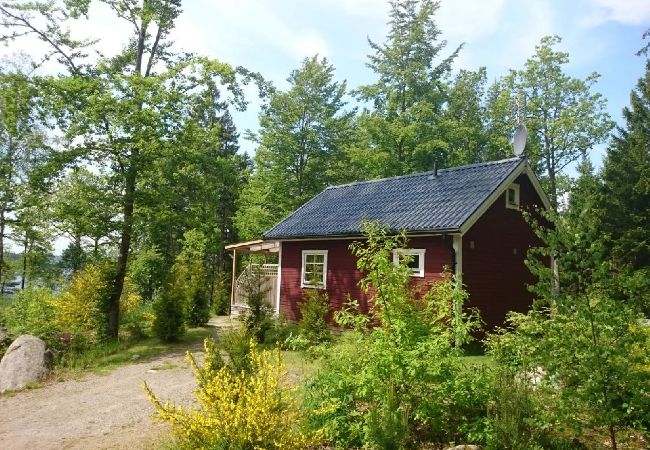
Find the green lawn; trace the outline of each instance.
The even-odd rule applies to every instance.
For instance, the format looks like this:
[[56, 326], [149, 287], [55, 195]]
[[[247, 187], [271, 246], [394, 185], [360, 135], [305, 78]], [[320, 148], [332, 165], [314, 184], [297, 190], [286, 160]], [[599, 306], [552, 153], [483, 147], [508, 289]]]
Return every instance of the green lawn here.
[[147, 338], [134, 342], [110, 342], [96, 347], [80, 354], [66, 355], [66, 359], [59, 364], [57, 371], [59, 375], [80, 374], [87, 371], [98, 373], [106, 373], [116, 368], [133, 362], [144, 361], [169, 352], [190, 350], [194, 345], [199, 345], [206, 337], [213, 336], [214, 331], [212, 327], [189, 328], [186, 333], [177, 343], [165, 343], [156, 338]]

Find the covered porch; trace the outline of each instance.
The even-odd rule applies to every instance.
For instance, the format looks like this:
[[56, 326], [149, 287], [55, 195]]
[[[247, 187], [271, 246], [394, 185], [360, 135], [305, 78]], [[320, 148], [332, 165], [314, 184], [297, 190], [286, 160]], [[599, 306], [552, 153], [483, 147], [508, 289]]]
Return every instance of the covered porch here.
[[[272, 241], [256, 240], [246, 242], [231, 244], [224, 248], [232, 253], [232, 271], [230, 309], [232, 315], [240, 314], [248, 309], [247, 297], [253, 289], [263, 296], [263, 301], [269, 305], [273, 311], [277, 313], [279, 294], [279, 272], [277, 263], [270, 263], [266, 260], [276, 260], [280, 250], [280, 241]], [[263, 256], [263, 261], [254, 263], [250, 261], [242, 271], [238, 274], [238, 256], [257, 254]]]

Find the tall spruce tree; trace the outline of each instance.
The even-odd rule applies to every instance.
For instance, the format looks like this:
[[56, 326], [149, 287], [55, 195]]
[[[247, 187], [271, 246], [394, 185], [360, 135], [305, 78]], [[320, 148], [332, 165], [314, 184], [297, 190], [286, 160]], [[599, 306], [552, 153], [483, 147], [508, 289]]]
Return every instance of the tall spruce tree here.
[[623, 109], [624, 126], [619, 128], [617, 133], [608, 149], [602, 170], [603, 186], [600, 206], [603, 211], [602, 222], [602, 231], [609, 239], [608, 249], [609, 255], [620, 265], [628, 266], [631, 270], [648, 269], [650, 265], [650, 60], [647, 60], [645, 73], [638, 81], [637, 86], [630, 94], [630, 106]]
[[439, 119], [447, 98], [447, 86], [451, 70], [451, 65], [461, 48], [457, 48], [449, 55], [440, 59], [447, 42], [439, 39], [441, 32], [433, 19], [439, 6], [437, 2], [430, 0], [390, 1], [391, 8], [389, 25], [390, 29], [385, 43], [381, 44], [368, 40], [373, 53], [369, 57], [368, 65], [379, 77], [375, 83], [360, 87], [357, 91], [358, 98], [373, 105], [370, 109], [364, 111], [358, 124], [364, 128], [368, 141], [366, 145], [383, 156], [377, 160], [379, 167], [368, 167], [367, 172], [370, 176], [394, 176], [417, 171], [430, 170], [434, 160], [442, 164], [447, 164], [448, 144], [440, 134]]

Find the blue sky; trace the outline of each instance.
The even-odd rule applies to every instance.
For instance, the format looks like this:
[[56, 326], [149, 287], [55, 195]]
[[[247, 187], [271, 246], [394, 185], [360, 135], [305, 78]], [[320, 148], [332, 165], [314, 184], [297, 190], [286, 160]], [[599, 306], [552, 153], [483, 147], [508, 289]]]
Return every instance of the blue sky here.
[[[629, 103], [629, 93], [644, 71], [645, 59], [633, 55], [642, 46], [641, 35], [650, 25], [650, 0], [442, 0], [436, 19], [449, 52], [464, 41], [465, 45], [454, 68], [476, 69], [485, 65], [490, 80], [496, 79], [508, 70], [521, 68], [542, 36], [556, 34], [564, 38], [560, 48], [570, 53], [571, 62], [566, 69], [570, 75], [582, 78], [595, 71], [602, 75], [595, 89], [607, 98], [610, 116], [621, 123], [621, 109]], [[369, 49], [367, 38], [383, 43], [387, 30], [388, 2], [379, 0], [185, 0], [182, 14], [173, 35], [178, 48], [215, 58], [259, 72], [281, 89], [287, 87], [286, 79], [304, 58], [317, 53], [328, 58], [336, 68], [338, 80], [346, 79], [350, 88], [374, 81], [374, 74], [365, 66]], [[100, 39], [98, 46], [104, 54], [110, 55], [120, 50], [130, 32], [123, 23], [116, 22], [108, 8], [93, 3], [89, 20], [74, 21], [74, 35], [78, 37], [92, 36]], [[251, 87], [250, 92], [251, 105], [247, 112], [234, 114], [239, 131], [257, 128], [259, 104]], [[41, 42], [26, 40], [0, 48], [0, 57], [22, 51], [35, 56], [46, 50]], [[592, 152], [592, 159], [599, 166], [604, 149], [603, 144]], [[242, 150], [254, 152], [253, 143], [242, 141]], [[66, 245], [58, 239], [57, 252]]]
[[[485, 65], [490, 80], [494, 80], [509, 70], [521, 68], [542, 36], [556, 34], [564, 39], [559, 49], [570, 53], [571, 62], [565, 69], [570, 75], [582, 78], [595, 71], [602, 75], [595, 89], [607, 98], [610, 116], [620, 123], [622, 108], [628, 104], [630, 91], [644, 71], [645, 59], [633, 55], [643, 44], [640, 36], [650, 25], [650, 0], [441, 0], [436, 20], [450, 51], [465, 42], [454, 69], [476, 69]], [[182, 14], [173, 35], [177, 48], [216, 58], [234, 65], [241, 65], [258, 72], [282, 89], [287, 87], [286, 77], [307, 57], [317, 53], [328, 58], [336, 68], [338, 80], [346, 79], [350, 88], [374, 81], [374, 74], [365, 66], [370, 49], [367, 40], [383, 43], [387, 31], [388, 1], [381, 0], [184, 0]], [[119, 51], [130, 31], [115, 19], [111, 11], [95, 1], [90, 11], [90, 19], [73, 22], [74, 36], [100, 38], [98, 46], [107, 56]], [[233, 114], [239, 131], [257, 129], [259, 106], [253, 87], [249, 89], [250, 107], [246, 112]], [[34, 55], [44, 52], [44, 44], [34, 41], [22, 41], [0, 49], [0, 56], [21, 50]], [[604, 147], [600, 146], [593, 153], [593, 160], [599, 165]], [[241, 140], [243, 151], [254, 152], [254, 144]]]
[[[645, 60], [633, 54], [642, 46], [641, 35], [650, 25], [650, 0], [442, 0], [436, 19], [449, 52], [464, 41], [465, 46], [455, 64], [455, 68], [475, 69], [485, 65], [490, 81], [513, 69], [521, 68], [543, 35], [559, 34], [564, 40], [559, 48], [570, 53], [571, 62], [566, 69], [570, 75], [582, 78], [595, 71], [602, 75], [595, 89], [607, 97], [610, 116], [620, 122], [622, 108], [628, 104], [630, 91], [644, 71]], [[282, 89], [287, 87], [286, 79], [290, 71], [298, 67], [303, 58], [317, 53], [328, 58], [337, 69], [337, 79], [347, 79], [350, 88], [373, 81], [373, 74], [365, 65], [369, 48], [366, 37], [382, 43], [387, 31], [388, 3], [380, 0], [256, 0], [225, 1], [221, 0], [194, 0], [186, 3], [177, 31], [178, 45], [260, 72]], [[239, 129], [256, 129], [258, 109], [254, 103], [248, 112], [235, 115]], [[242, 141], [242, 147], [250, 152], [254, 150], [253, 145]], [[599, 163], [602, 148], [594, 152], [594, 160]]]

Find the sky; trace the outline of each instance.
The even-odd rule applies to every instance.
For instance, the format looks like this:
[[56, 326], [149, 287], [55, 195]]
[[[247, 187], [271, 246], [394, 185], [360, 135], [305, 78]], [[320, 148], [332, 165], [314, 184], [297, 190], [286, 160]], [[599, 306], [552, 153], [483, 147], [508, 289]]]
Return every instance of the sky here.
[[[493, 81], [513, 69], [521, 69], [543, 36], [555, 34], [564, 39], [557, 49], [570, 53], [570, 62], [564, 70], [573, 77], [584, 78], [595, 71], [602, 75], [594, 89], [607, 99], [609, 115], [621, 125], [621, 109], [628, 105], [630, 92], [644, 72], [645, 59], [634, 55], [643, 45], [641, 34], [650, 27], [650, 0], [442, 0], [435, 19], [448, 45], [443, 54], [451, 53], [458, 45], [465, 44], [454, 64], [454, 70], [486, 67], [489, 80]], [[288, 87], [287, 78], [291, 71], [299, 67], [302, 60], [315, 54], [326, 57], [335, 66], [337, 81], [346, 80], [350, 88], [374, 82], [375, 76], [366, 64], [370, 49], [367, 39], [383, 43], [387, 32], [389, 4], [384, 0], [184, 0], [182, 14], [172, 35], [177, 49], [197, 53], [258, 72], [282, 90]], [[74, 37], [94, 37], [99, 39], [97, 46], [106, 56], [118, 52], [131, 32], [125, 25], [116, 21], [108, 8], [95, 2], [87, 20], [74, 21]], [[248, 90], [250, 105], [246, 112], [232, 114], [239, 132], [257, 129], [260, 102], [253, 87]], [[0, 48], [0, 57], [21, 51], [35, 56], [45, 51], [44, 43], [32, 40], [24, 40]], [[605, 144], [592, 150], [592, 159], [597, 167], [601, 164]], [[241, 139], [242, 150], [252, 155], [255, 149], [253, 143]]]
[[[621, 109], [629, 103], [630, 91], [644, 71], [645, 59], [634, 55], [643, 44], [641, 36], [650, 26], [650, 0], [441, 0], [435, 19], [447, 44], [444, 56], [460, 45], [464, 46], [454, 64], [454, 70], [486, 67], [489, 80], [493, 81], [511, 69], [521, 69], [543, 36], [555, 34], [564, 39], [558, 48], [571, 54], [566, 73], [583, 79], [594, 71], [602, 75], [594, 89], [606, 97], [610, 116], [621, 124]], [[327, 57], [336, 69], [337, 81], [346, 80], [350, 88], [373, 82], [376, 78], [366, 64], [370, 48], [367, 41], [384, 42], [387, 31], [389, 6], [386, 0], [184, 0], [183, 10], [172, 36], [178, 49], [204, 55], [258, 72], [281, 89], [288, 88], [287, 77], [307, 57], [317, 54]], [[106, 56], [118, 52], [130, 33], [126, 25], [117, 21], [107, 7], [95, 2], [91, 8], [88, 20], [74, 21], [73, 28], [74, 37], [93, 37], [100, 40], [97, 45]], [[239, 132], [257, 129], [260, 102], [252, 86], [247, 92], [251, 104], [246, 112], [233, 114]], [[43, 43], [28, 40], [13, 43], [0, 50], [0, 56], [19, 51], [38, 56], [45, 48]], [[241, 139], [242, 151], [254, 154], [254, 143]], [[593, 161], [599, 166], [605, 145], [592, 152]]]
[[[442, 0], [435, 20], [448, 44], [445, 55], [464, 43], [454, 69], [475, 69], [486, 66], [489, 80], [497, 79], [511, 69], [521, 69], [543, 36], [557, 33], [563, 40], [558, 49], [570, 53], [570, 61], [565, 70], [571, 76], [584, 78], [595, 71], [602, 75], [594, 89], [607, 97], [609, 114], [620, 124], [622, 108], [629, 104], [629, 94], [644, 71], [645, 59], [634, 55], [643, 44], [641, 36], [650, 26], [650, 0]], [[317, 53], [328, 58], [335, 68], [338, 80], [346, 79], [350, 88], [375, 81], [374, 73], [365, 65], [370, 51], [367, 39], [383, 43], [387, 32], [389, 4], [381, 0], [256, 0], [193, 0], [186, 3], [176, 31], [178, 45], [261, 73], [281, 89], [289, 87], [286, 79], [290, 72], [298, 67], [304, 58]], [[247, 112], [234, 115], [239, 129], [256, 129], [259, 109], [253, 103]], [[600, 146], [593, 154], [594, 161], [599, 166], [604, 146]], [[255, 151], [252, 143], [242, 142], [242, 148], [250, 152]]]

